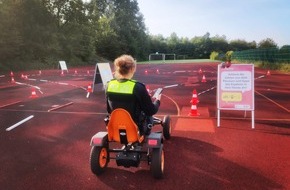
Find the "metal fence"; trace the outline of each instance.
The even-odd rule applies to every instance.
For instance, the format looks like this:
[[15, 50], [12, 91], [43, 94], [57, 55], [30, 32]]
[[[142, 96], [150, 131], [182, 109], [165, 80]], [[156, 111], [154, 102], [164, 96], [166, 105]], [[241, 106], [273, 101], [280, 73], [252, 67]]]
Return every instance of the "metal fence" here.
[[269, 48], [253, 49], [241, 51], [237, 51], [233, 52], [231, 59], [233, 60], [246, 61], [258, 61], [272, 63], [290, 63], [290, 46], [285, 46], [280, 49], [278, 48]]

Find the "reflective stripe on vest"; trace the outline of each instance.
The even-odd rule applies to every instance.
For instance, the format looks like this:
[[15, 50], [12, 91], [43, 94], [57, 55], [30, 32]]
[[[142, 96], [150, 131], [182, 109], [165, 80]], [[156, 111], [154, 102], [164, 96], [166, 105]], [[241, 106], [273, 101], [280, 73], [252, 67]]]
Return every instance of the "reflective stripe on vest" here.
[[133, 94], [133, 90], [136, 83], [133, 81], [129, 80], [125, 82], [118, 82], [117, 80], [113, 80], [108, 83], [107, 93], [108, 92], [116, 93], [129, 94]]

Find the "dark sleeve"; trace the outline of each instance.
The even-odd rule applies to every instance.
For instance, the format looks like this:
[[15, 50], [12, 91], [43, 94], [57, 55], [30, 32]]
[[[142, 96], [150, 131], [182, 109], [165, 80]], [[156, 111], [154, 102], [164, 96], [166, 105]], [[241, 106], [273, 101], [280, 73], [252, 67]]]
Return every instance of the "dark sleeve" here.
[[156, 101], [152, 102], [151, 98], [144, 84], [137, 82], [134, 90], [134, 94], [135, 94], [138, 101], [141, 109], [146, 115], [151, 116], [157, 113], [158, 110], [160, 105], [160, 101], [158, 100], [154, 100]]
[[109, 113], [111, 113], [111, 109], [108, 101], [108, 98], [106, 97], [107, 111]]
[[110, 114], [112, 112], [111, 108], [109, 104], [107, 92], [108, 85], [109, 81], [104, 87], [105, 91], [106, 101], [107, 112]]

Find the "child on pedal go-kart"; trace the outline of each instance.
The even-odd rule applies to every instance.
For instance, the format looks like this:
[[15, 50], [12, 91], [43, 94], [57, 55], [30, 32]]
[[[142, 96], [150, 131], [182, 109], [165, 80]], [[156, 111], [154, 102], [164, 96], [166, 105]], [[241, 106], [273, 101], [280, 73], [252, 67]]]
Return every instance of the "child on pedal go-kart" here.
[[136, 62], [132, 56], [128, 55], [123, 55], [115, 59], [114, 64], [114, 79], [108, 82], [106, 88], [107, 110], [109, 114], [114, 110], [118, 108], [122, 108], [128, 111], [134, 121], [138, 125], [140, 135], [149, 135], [153, 124], [153, 115], [157, 113], [160, 103], [161, 94], [160, 93], [153, 102], [144, 84], [132, 79], [136, 70]]

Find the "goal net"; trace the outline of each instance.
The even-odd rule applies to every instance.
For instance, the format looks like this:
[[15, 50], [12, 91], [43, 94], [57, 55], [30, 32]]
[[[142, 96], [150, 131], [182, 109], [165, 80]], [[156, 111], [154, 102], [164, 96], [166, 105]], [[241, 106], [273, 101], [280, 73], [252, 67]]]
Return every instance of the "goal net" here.
[[149, 54], [149, 61], [156, 60], [163, 60], [164, 62], [165, 58], [165, 54], [164, 53], [160, 53], [156, 52], [156, 53]]
[[176, 60], [176, 55], [174, 54], [165, 54], [165, 60]]
[[170, 54], [160, 53], [156, 52], [156, 53], [149, 54], [149, 61], [156, 60], [160, 60], [164, 61], [167, 60], [174, 60], [176, 59], [176, 55], [174, 54]]

